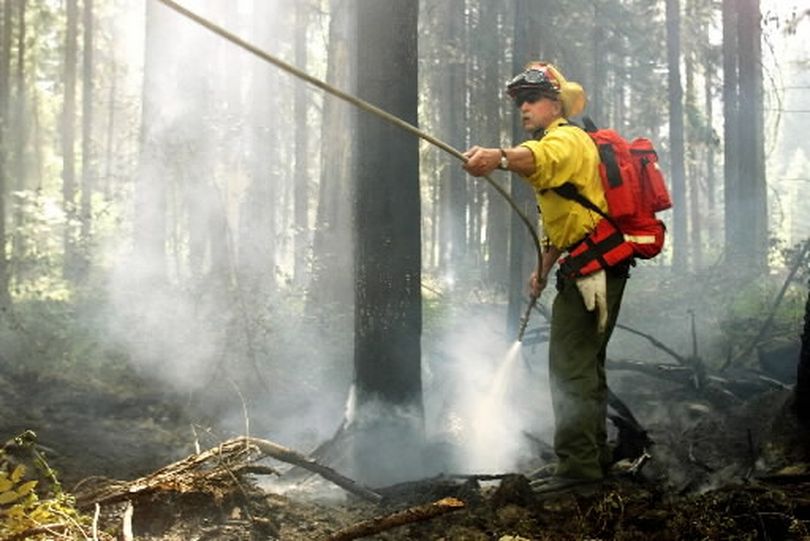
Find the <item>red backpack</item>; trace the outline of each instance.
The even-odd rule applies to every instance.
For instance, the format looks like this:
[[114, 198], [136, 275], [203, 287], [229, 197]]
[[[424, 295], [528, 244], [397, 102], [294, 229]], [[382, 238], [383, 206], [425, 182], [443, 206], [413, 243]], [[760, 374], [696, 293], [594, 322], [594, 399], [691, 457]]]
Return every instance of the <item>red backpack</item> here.
[[657, 154], [650, 140], [645, 138], [637, 138], [629, 143], [614, 130], [597, 128], [590, 120], [586, 119], [586, 130], [597, 146], [600, 158], [599, 171], [608, 206], [607, 214], [579, 192], [573, 184], [568, 182], [554, 189], [559, 195], [577, 202], [602, 216], [594, 231], [570, 250], [568, 255], [559, 262], [563, 274], [574, 277], [587, 275], [634, 258], [649, 259], [659, 254], [663, 248], [666, 230], [664, 223], [656, 218], [655, 213], [671, 208], [672, 204], [669, 192], [658, 164]]

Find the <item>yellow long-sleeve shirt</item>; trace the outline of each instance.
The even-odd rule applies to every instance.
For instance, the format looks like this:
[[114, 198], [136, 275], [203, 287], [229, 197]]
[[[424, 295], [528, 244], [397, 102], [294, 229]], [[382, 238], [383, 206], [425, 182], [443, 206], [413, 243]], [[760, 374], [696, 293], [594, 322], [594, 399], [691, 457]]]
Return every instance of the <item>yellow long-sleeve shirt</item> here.
[[556, 248], [563, 250], [582, 239], [594, 229], [601, 217], [596, 213], [587, 209], [577, 202], [564, 198], [551, 189], [567, 182], [573, 183], [579, 192], [603, 211], [607, 212], [607, 205], [598, 170], [599, 158], [596, 146], [586, 132], [578, 128], [560, 125], [567, 123], [565, 119], [558, 119], [549, 126], [540, 140], [526, 141], [520, 145], [532, 151], [536, 168], [534, 174], [527, 178], [535, 191], [544, 233]]

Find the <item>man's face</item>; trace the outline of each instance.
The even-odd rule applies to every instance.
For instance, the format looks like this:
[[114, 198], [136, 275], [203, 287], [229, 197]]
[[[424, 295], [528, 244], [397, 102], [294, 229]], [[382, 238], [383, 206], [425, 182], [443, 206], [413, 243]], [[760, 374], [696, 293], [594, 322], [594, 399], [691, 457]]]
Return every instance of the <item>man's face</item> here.
[[538, 94], [530, 94], [526, 95], [517, 95], [515, 102], [521, 114], [522, 124], [525, 131], [529, 133], [533, 133], [538, 130], [547, 128], [549, 124], [561, 116], [561, 105], [558, 100]]

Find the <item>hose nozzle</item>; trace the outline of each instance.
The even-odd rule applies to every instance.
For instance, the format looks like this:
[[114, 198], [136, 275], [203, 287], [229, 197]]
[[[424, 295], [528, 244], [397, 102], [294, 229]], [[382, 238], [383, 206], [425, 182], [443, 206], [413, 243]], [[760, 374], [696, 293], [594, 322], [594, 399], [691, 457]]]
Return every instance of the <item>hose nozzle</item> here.
[[532, 295], [530, 297], [528, 305], [524, 314], [520, 320], [519, 326], [518, 337], [517, 338], [518, 342], [522, 342], [523, 337], [527, 328], [531, 312], [538, 300], [539, 296]]

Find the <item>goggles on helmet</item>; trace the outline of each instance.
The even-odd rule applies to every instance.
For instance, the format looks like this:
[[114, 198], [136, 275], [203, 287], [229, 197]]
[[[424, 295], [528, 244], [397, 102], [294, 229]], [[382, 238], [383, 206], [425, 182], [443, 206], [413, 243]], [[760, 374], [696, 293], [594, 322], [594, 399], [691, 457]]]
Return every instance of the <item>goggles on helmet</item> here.
[[507, 94], [515, 100], [522, 91], [535, 90], [543, 95], [535, 99], [545, 96], [554, 97], [559, 93], [559, 82], [548, 71], [544, 66], [528, 68], [508, 82], [507, 87]]

